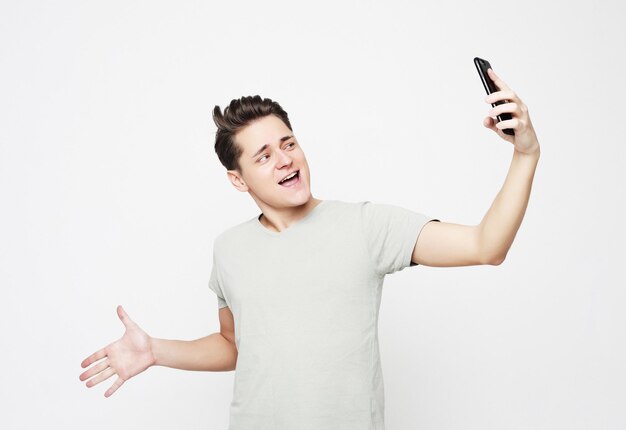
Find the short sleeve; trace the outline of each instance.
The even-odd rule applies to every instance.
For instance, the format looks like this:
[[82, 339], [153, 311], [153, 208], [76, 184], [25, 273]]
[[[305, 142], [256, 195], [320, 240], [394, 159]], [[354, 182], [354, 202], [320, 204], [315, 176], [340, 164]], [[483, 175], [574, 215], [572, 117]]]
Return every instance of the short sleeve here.
[[410, 266], [417, 266], [411, 260], [414, 248], [422, 228], [430, 221], [441, 221], [425, 214], [417, 212], [394, 205], [373, 203], [366, 201], [361, 204], [361, 215], [363, 234], [365, 238], [366, 247], [376, 271], [381, 275], [390, 274]]
[[220, 278], [218, 275], [218, 264], [214, 248], [213, 259], [213, 263], [209, 283], [209, 288], [216, 294], [218, 307], [220, 309], [228, 305], [224, 297], [223, 291], [221, 285]]

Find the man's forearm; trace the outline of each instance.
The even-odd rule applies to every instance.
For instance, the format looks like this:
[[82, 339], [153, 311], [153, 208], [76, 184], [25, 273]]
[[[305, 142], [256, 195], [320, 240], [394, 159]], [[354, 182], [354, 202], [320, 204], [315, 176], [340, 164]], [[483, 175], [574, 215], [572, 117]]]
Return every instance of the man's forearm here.
[[209, 371], [230, 371], [235, 369], [237, 357], [237, 350], [234, 344], [224, 337], [221, 333], [217, 332], [203, 338], [190, 341], [158, 339], [152, 338], [152, 348], [155, 359], [154, 365], [157, 365], [186, 370]]
[[511, 246], [524, 216], [529, 200], [533, 180], [540, 153], [538, 144], [537, 151], [529, 154], [521, 153], [514, 150], [513, 159], [503, 186], [496, 197], [492, 205], [479, 225], [481, 247], [483, 254], [489, 256], [491, 261], [499, 262], [503, 261]]

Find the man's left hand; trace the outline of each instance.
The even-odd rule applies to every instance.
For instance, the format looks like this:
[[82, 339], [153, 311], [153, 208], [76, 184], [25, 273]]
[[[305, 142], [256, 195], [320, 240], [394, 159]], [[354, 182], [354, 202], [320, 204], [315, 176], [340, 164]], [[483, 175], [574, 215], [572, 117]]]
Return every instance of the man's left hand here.
[[[514, 91], [509, 88], [507, 84], [498, 77], [492, 69], [488, 69], [488, 74], [500, 90], [489, 95], [485, 98], [485, 102], [491, 104], [501, 100], [508, 102], [493, 107], [489, 112], [489, 116], [484, 119], [483, 125], [497, 133], [500, 137], [514, 145], [516, 151], [526, 154], [534, 154], [539, 152], [539, 143], [529, 116], [528, 108], [517, 95]], [[496, 122], [495, 117], [503, 113], [510, 113], [513, 119]], [[508, 128], [513, 129], [516, 134], [513, 136], [505, 134], [502, 130]]]

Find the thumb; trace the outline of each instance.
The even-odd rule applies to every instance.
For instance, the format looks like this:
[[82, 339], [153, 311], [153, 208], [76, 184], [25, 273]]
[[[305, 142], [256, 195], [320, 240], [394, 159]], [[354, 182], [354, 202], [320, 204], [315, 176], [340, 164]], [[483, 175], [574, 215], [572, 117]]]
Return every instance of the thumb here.
[[121, 305], [118, 305], [117, 310], [117, 312], [118, 316], [126, 328], [127, 327], [133, 323], [133, 322]]
[[500, 136], [503, 137], [503, 132], [498, 128], [496, 126], [497, 121], [494, 118], [490, 117], [486, 117], [483, 122], [483, 125], [487, 128], [493, 131]]

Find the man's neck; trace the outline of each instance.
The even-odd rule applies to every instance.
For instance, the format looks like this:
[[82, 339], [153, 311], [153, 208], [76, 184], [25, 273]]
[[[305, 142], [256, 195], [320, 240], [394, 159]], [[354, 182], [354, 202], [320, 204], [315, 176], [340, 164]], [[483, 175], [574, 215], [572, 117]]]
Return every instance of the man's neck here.
[[308, 215], [322, 200], [312, 197], [306, 203], [300, 206], [278, 210], [272, 208], [268, 208], [263, 212], [259, 218], [259, 220], [263, 226], [270, 230], [277, 232], [281, 232]]

